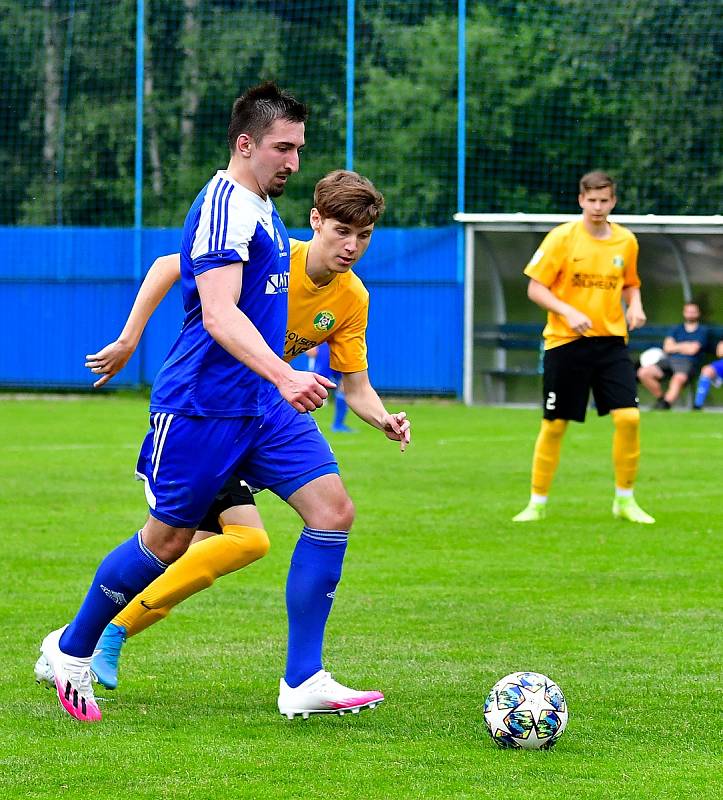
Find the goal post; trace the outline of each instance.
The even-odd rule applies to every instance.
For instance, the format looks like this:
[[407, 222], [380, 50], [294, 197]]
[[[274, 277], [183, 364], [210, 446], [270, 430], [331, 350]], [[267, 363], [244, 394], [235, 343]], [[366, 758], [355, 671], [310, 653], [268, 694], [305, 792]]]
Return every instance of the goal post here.
[[[580, 219], [579, 215], [566, 214], [486, 213], [456, 213], [453, 218], [465, 228], [464, 358], [463, 395], [465, 403], [536, 402], [539, 394], [539, 353], [536, 343], [544, 323], [544, 312], [534, 307], [527, 298], [524, 268], [546, 233], [559, 224]], [[710, 323], [723, 324], [723, 216], [611, 215], [610, 219], [635, 232], [640, 245], [639, 267], [645, 311], [651, 326], [672, 325], [679, 321], [681, 302], [690, 299], [699, 300]]]

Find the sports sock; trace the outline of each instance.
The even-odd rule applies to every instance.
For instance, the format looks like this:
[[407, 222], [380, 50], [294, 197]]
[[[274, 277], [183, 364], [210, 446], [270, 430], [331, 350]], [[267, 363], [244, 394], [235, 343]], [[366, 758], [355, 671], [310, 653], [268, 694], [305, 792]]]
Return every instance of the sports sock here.
[[640, 414], [639, 409], [633, 407], [616, 409], [611, 412], [614, 424], [613, 447], [613, 459], [615, 478], [615, 486], [620, 489], [632, 489], [638, 469], [640, 454]]
[[344, 426], [348, 407], [346, 401], [344, 392], [338, 388], [335, 393], [334, 403], [335, 401], [334, 420], [333, 427], [340, 427]]
[[343, 561], [347, 546], [348, 532], [340, 531], [320, 530], [304, 527], [293, 554], [286, 584], [286, 600], [289, 630], [288, 635], [288, 649], [285, 679], [289, 687], [296, 687], [322, 668], [322, 650], [325, 626], [332, 606], [336, 588], [341, 577]]
[[160, 621], [169, 615], [173, 607], [171, 605], [156, 609], [149, 609], [142, 605], [138, 599], [138, 594], [112, 621], [113, 624], [124, 628], [126, 632], [126, 638], [136, 635], [144, 630]]
[[698, 381], [695, 395], [694, 404], [695, 408], [702, 408], [712, 385], [712, 381], [710, 377], [706, 375], [701, 375]]
[[210, 586], [217, 578], [240, 569], [264, 556], [269, 550], [269, 538], [263, 529], [234, 525], [227, 525], [222, 528], [222, 534], [205, 539], [194, 544], [158, 578], [133, 599], [123, 611], [114, 618], [113, 622], [126, 628], [128, 637], [135, 635], [168, 615], [173, 607], [190, 596]]
[[61, 636], [60, 643], [61, 650], [68, 655], [79, 657], [90, 657], [101, 634], [120, 606], [125, 604], [155, 579], [168, 567], [150, 551], [142, 541], [140, 530], [128, 540], [117, 547], [106, 556], [99, 566], [89, 590], [76, 616]]
[[567, 427], [567, 421], [559, 419], [555, 420], [549, 420], [543, 419], [534, 450], [532, 470], [532, 494], [548, 496], [559, 461], [563, 436]]

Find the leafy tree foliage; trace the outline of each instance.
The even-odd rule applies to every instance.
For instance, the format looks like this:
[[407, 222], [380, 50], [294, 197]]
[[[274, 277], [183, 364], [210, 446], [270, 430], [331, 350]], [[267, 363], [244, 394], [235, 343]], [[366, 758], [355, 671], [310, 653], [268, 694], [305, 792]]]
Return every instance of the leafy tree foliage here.
[[[594, 166], [608, 169], [620, 179], [621, 210], [632, 213], [717, 213], [723, 198], [720, 137], [723, 110], [721, 82], [723, 0], [611, 0], [603, 5], [581, 0], [469, 0], [467, 24], [466, 210], [560, 212], [574, 211], [578, 175]], [[178, 227], [193, 196], [228, 157], [224, 135], [233, 98], [260, 79], [273, 78], [311, 105], [303, 169], [279, 204], [291, 226], [305, 226], [315, 180], [345, 162], [346, 0], [146, 0], [144, 156], [144, 223]], [[1, 224], [130, 225], [134, 216], [136, 0], [0, 0], [0, 161], [6, 190], [0, 209]], [[355, 166], [374, 180], [388, 198], [387, 225], [446, 225], [456, 209], [457, 133], [457, 4], [448, 0], [356, 0]]]

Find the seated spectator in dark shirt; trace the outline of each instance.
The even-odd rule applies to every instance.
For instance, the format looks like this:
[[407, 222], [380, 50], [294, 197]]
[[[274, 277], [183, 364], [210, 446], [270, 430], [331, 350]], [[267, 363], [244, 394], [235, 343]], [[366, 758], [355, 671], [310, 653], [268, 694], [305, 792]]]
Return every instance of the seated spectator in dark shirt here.
[[[654, 408], [664, 410], [670, 409], [677, 399], [685, 385], [690, 381], [697, 371], [699, 354], [705, 349], [709, 334], [708, 327], [699, 323], [701, 315], [699, 304], [692, 302], [686, 302], [683, 307], [683, 322], [670, 330], [663, 343], [663, 358], [656, 364], [639, 367], [637, 374], [640, 381], [656, 399]], [[669, 379], [667, 390], [663, 390], [661, 383], [665, 378]]]

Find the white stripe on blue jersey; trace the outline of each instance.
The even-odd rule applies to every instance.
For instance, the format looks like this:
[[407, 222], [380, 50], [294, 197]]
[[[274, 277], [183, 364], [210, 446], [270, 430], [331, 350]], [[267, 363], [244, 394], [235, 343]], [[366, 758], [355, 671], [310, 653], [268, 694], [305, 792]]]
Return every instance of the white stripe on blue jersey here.
[[229, 178], [225, 171], [219, 171], [210, 182], [206, 191], [191, 249], [191, 260], [207, 254], [227, 250], [234, 250], [238, 253], [240, 261], [247, 262], [249, 258], [248, 245], [256, 229], [257, 223], [261, 224], [273, 240], [274, 230], [272, 219], [273, 204], [270, 198], [265, 200]]
[[[262, 414], [275, 389], [272, 385], [235, 358], [208, 334], [203, 325], [203, 312], [197, 281], [198, 277], [208, 271], [243, 262], [243, 278], [237, 306], [249, 319], [273, 351], [282, 358], [285, 338], [290, 249], [287, 232], [270, 198], [263, 199], [232, 179], [226, 171], [219, 171], [197, 196], [186, 217], [181, 244], [181, 285], [185, 314], [183, 327], [155, 380], [151, 397], [151, 411], [197, 416], [230, 417]], [[163, 423], [159, 416], [156, 428], [155, 449], [162, 446]]]

